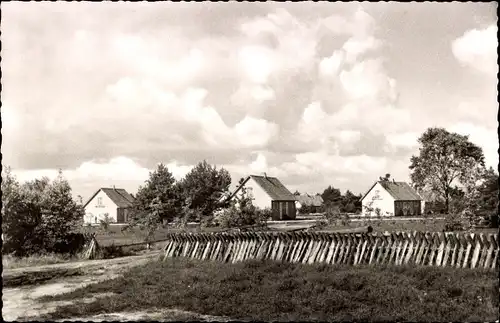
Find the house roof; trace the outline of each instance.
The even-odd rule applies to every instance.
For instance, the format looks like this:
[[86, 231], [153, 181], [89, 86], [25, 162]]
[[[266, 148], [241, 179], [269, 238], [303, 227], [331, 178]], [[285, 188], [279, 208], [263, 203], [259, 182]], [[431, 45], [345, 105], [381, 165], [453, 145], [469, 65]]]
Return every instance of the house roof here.
[[295, 196], [297, 201], [301, 204], [303, 205], [314, 206], [320, 206], [323, 204], [323, 200], [321, 196], [322, 195], [310, 195], [306, 193], [307, 194], [303, 194], [296, 196]]
[[361, 200], [363, 200], [366, 196], [378, 182], [395, 200], [413, 201], [414, 200], [422, 200], [422, 198], [409, 184], [405, 182], [385, 181], [376, 181], [372, 186], [364, 195]]
[[295, 196], [275, 177], [264, 176], [250, 175], [251, 178], [270, 196], [272, 200], [289, 201], [295, 201]]
[[101, 191], [102, 191], [120, 208], [125, 208], [132, 207], [133, 201], [134, 203], [135, 198], [131, 195], [124, 189], [118, 188], [99, 188], [84, 205], [84, 207]]
[[236, 195], [239, 190], [243, 187], [246, 182], [251, 178], [267, 193], [272, 200], [277, 201], [295, 201], [296, 199], [294, 195], [275, 177], [265, 176], [250, 175], [243, 181], [229, 197], [227, 200], [229, 200]]

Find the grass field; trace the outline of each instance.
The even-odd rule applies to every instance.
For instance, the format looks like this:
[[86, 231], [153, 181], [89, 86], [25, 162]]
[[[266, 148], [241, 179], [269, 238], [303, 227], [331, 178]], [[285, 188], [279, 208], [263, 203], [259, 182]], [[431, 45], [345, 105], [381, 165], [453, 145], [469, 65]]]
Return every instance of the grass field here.
[[[86, 287], [69, 293], [56, 296], [46, 296], [42, 301], [75, 300], [74, 305], [58, 307], [56, 311], [38, 319], [61, 319], [127, 311], [173, 308], [204, 314], [229, 317], [236, 320], [278, 321], [309, 321], [313, 320], [334, 321], [480, 321], [484, 322], [498, 320], [498, 280], [496, 272], [447, 268], [421, 267], [366, 267], [311, 265], [268, 262], [246, 262], [233, 265], [229, 264], [181, 259], [164, 262], [152, 261], [144, 266], [133, 268], [122, 277]], [[87, 304], [76, 301], [88, 295], [103, 292], [116, 293]]]

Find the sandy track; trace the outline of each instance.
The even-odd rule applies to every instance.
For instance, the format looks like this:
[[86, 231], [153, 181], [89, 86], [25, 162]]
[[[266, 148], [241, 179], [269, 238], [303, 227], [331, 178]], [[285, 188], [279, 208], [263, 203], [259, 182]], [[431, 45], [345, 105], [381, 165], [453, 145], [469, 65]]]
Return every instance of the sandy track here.
[[[132, 267], [141, 265], [152, 259], [160, 257], [160, 251], [154, 251], [143, 255], [118, 258], [106, 260], [94, 260], [14, 269], [4, 271], [3, 276], [8, 277], [22, 276], [24, 273], [33, 272], [48, 271], [58, 269], [81, 269], [85, 275], [56, 279], [44, 284], [3, 289], [3, 303], [2, 316], [5, 321], [19, 321], [23, 317], [35, 317], [54, 311], [57, 306], [70, 305], [73, 301], [63, 301], [44, 303], [40, 303], [37, 299], [45, 295], [52, 295], [66, 293], [91, 284], [118, 277], [126, 270]], [[86, 317], [76, 317], [57, 321], [93, 321], [97, 322], [108, 321], [161, 321], [165, 322], [172, 321], [229, 321], [229, 318], [212, 316], [174, 309], [152, 309], [141, 311], [103, 314]], [[112, 295], [111, 293], [91, 295], [85, 298], [77, 300], [77, 302], [92, 302], [97, 298]]]
[[[24, 286], [13, 288], [4, 288], [2, 298], [3, 302], [2, 315], [4, 320], [9, 321], [13, 321], [25, 316], [35, 316], [51, 312], [59, 305], [68, 304], [68, 302], [57, 302], [40, 304], [37, 299], [45, 295], [52, 295], [66, 293], [91, 284], [118, 277], [127, 269], [136, 266], [141, 265], [154, 258], [159, 256], [159, 251], [155, 251], [144, 255], [126, 257], [104, 260], [96, 260], [57, 264], [34, 267], [20, 268], [3, 271], [3, 278], [8, 277], [21, 276], [26, 273], [48, 271], [56, 269], [74, 269], [79, 268], [85, 273], [81, 276], [67, 277], [52, 280], [45, 284]], [[102, 295], [93, 295], [93, 297], [84, 301], [90, 301]]]

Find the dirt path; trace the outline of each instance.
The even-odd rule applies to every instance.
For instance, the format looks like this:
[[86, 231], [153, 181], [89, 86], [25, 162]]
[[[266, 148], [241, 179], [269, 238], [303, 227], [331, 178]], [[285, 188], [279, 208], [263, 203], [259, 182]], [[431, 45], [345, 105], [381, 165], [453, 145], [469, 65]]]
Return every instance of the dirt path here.
[[[81, 269], [85, 275], [57, 279], [41, 285], [34, 285], [3, 289], [3, 303], [2, 316], [5, 321], [18, 321], [22, 317], [34, 317], [54, 311], [56, 307], [71, 304], [71, 301], [63, 301], [44, 303], [40, 303], [37, 299], [45, 295], [52, 295], [66, 293], [91, 284], [118, 277], [126, 270], [132, 267], [141, 265], [152, 259], [160, 257], [160, 251], [155, 251], [144, 255], [127, 257], [105, 260], [95, 260], [13, 269], [4, 271], [3, 277], [9, 277], [20, 276], [29, 272], [36, 272], [60, 269]], [[108, 321], [139, 321], [143, 320], [150, 321], [229, 321], [229, 318], [212, 316], [174, 309], [151, 309], [144, 311], [113, 313], [59, 320], [60, 321], [93, 321], [97, 322]], [[112, 295], [111, 293], [91, 295], [86, 298], [78, 300], [76, 302], [92, 302], [97, 298]]]
[[[68, 303], [66, 302], [57, 302], [40, 304], [37, 299], [45, 295], [53, 295], [68, 292], [90, 284], [97, 283], [101, 281], [115, 278], [120, 276], [126, 269], [146, 263], [149, 260], [159, 256], [159, 251], [138, 256], [134, 256], [104, 260], [97, 260], [76, 262], [41, 266], [25, 268], [18, 268], [4, 271], [3, 277], [22, 276], [24, 273], [45, 271], [57, 269], [71, 269], [80, 268], [84, 273], [84, 275], [71, 277], [67, 277], [53, 280], [45, 284], [24, 286], [13, 288], [3, 288], [3, 301], [2, 315], [5, 321], [14, 321], [21, 317], [30, 316], [36, 316], [53, 311], [55, 307]], [[104, 295], [94, 295], [90, 298], [81, 301], [89, 301]]]

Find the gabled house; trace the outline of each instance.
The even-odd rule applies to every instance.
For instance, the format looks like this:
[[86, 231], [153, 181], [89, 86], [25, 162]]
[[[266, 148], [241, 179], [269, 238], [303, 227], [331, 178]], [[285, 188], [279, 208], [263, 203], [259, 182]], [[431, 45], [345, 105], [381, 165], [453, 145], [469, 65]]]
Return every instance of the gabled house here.
[[381, 216], [420, 216], [422, 213], [422, 209], [423, 205], [421, 196], [406, 182], [397, 182], [393, 180], [382, 180], [374, 183], [372, 186], [362, 198], [362, 216], [376, 216], [377, 212]]
[[319, 212], [319, 208], [323, 205], [323, 200], [320, 194], [312, 195], [305, 193], [306, 194], [295, 195], [296, 201], [296, 205], [297, 209], [299, 209], [304, 206], [307, 206], [311, 213], [317, 213]]
[[107, 215], [111, 223], [128, 223], [129, 218], [134, 200], [134, 197], [128, 193], [125, 189], [116, 188], [102, 188], [98, 189], [84, 205], [85, 213], [84, 220], [84, 224], [99, 224], [100, 220], [104, 220]]
[[253, 205], [262, 209], [266, 208], [270, 208], [272, 212], [272, 220], [281, 220], [296, 219], [296, 214], [295, 197], [276, 177], [251, 175], [244, 179], [237, 187], [224, 201], [228, 201], [234, 198], [238, 199], [238, 195], [244, 187], [247, 195], [252, 201]]

